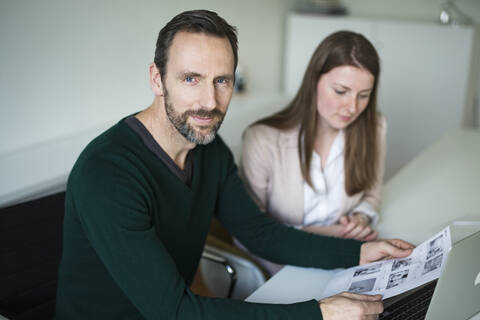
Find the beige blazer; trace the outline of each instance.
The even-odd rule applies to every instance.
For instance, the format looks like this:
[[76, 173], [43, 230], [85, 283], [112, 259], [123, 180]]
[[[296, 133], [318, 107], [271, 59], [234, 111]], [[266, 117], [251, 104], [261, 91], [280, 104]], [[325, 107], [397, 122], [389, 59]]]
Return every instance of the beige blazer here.
[[[298, 128], [288, 131], [284, 131], [265, 125], [255, 125], [250, 127], [244, 132], [240, 165], [240, 174], [246, 185], [247, 189], [262, 210], [269, 213], [280, 221], [290, 225], [299, 226], [303, 225], [304, 217], [304, 181], [301, 171], [298, 153]], [[363, 212], [362, 208], [370, 208], [368, 215], [373, 219], [373, 225], [377, 222], [380, 202], [382, 181], [383, 181], [386, 150], [386, 132], [387, 128], [385, 119], [382, 115], [379, 122], [380, 151], [379, 155], [377, 180], [373, 188], [345, 198], [341, 206], [341, 214], [346, 215], [358, 211]]]

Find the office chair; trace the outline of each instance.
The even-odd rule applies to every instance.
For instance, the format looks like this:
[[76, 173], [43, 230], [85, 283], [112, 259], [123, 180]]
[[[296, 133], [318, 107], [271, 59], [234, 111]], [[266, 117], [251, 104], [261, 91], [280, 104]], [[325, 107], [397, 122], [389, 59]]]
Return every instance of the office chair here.
[[200, 263], [200, 272], [203, 282], [208, 289], [214, 296], [242, 300], [246, 298], [266, 281], [267, 277], [267, 273], [250, 257], [245, 252], [234, 246], [231, 236], [221, 225], [215, 217], [211, 225]]
[[61, 255], [62, 237], [62, 227], [64, 212], [64, 205], [65, 193], [61, 192], [53, 195], [7, 207], [0, 208], [0, 315], [12, 320], [27, 320], [32, 319], [39, 320], [52, 318], [54, 313], [58, 270]]

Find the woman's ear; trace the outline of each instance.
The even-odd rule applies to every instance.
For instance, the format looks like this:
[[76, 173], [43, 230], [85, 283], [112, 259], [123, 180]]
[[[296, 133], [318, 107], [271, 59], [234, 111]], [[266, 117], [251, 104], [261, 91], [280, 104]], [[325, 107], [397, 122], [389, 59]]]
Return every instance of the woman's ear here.
[[156, 97], [157, 96], [162, 96], [164, 95], [163, 90], [163, 84], [160, 73], [155, 63], [151, 63], [149, 67], [149, 75], [150, 85], [152, 90]]

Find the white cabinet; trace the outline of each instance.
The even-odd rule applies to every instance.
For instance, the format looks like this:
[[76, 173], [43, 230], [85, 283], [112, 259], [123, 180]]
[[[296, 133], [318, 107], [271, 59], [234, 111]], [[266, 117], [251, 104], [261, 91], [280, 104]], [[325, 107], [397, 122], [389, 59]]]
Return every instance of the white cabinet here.
[[287, 29], [284, 88], [288, 94], [294, 94], [300, 85], [305, 69], [316, 46], [330, 33], [340, 30], [350, 30], [364, 34], [376, 47], [381, 59], [381, 70], [378, 107], [388, 120], [388, 149], [386, 169], [386, 178], [390, 177], [421, 151], [449, 130], [461, 127], [466, 115], [472, 107], [474, 91], [468, 89], [471, 70], [474, 33], [473, 27], [455, 27], [415, 22], [374, 20], [346, 17], [325, 17], [296, 14], [291, 14], [288, 18]]

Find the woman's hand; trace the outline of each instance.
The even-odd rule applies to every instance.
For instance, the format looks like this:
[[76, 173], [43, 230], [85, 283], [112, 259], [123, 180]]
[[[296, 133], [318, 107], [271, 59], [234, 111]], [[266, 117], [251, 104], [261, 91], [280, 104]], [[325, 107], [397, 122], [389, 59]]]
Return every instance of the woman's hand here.
[[370, 241], [376, 239], [378, 234], [370, 225], [370, 218], [366, 214], [357, 212], [349, 216], [344, 216], [340, 217], [339, 222], [340, 225], [343, 226], [343, 232], [339, 237], [345, 238], [349, 238], [358, 240], [363, 241]]
[[355, 213], [350, 216], [343, 216], [340, 218], [338, 223], [330, 225], [324, 226], [315, 226], [315, 225], [303, 227], [303, 230], [308, 232], [322, 235], [327, 236], [342, 238], [349, 238], [362, 241], [367, 241], [376, 240], [378, 233], [371, 228], [370, 223], [370, 218], [366, 215], [362, 213]]
[[314, 225], [303, 227], [303, 230], [308, 232], [326, 236], [341, 238], [343, 233], [345, 232], [345, 228], [343, 225], [336, 223], [338, 224], [333, 224], [325, 226], [316, 226]]

